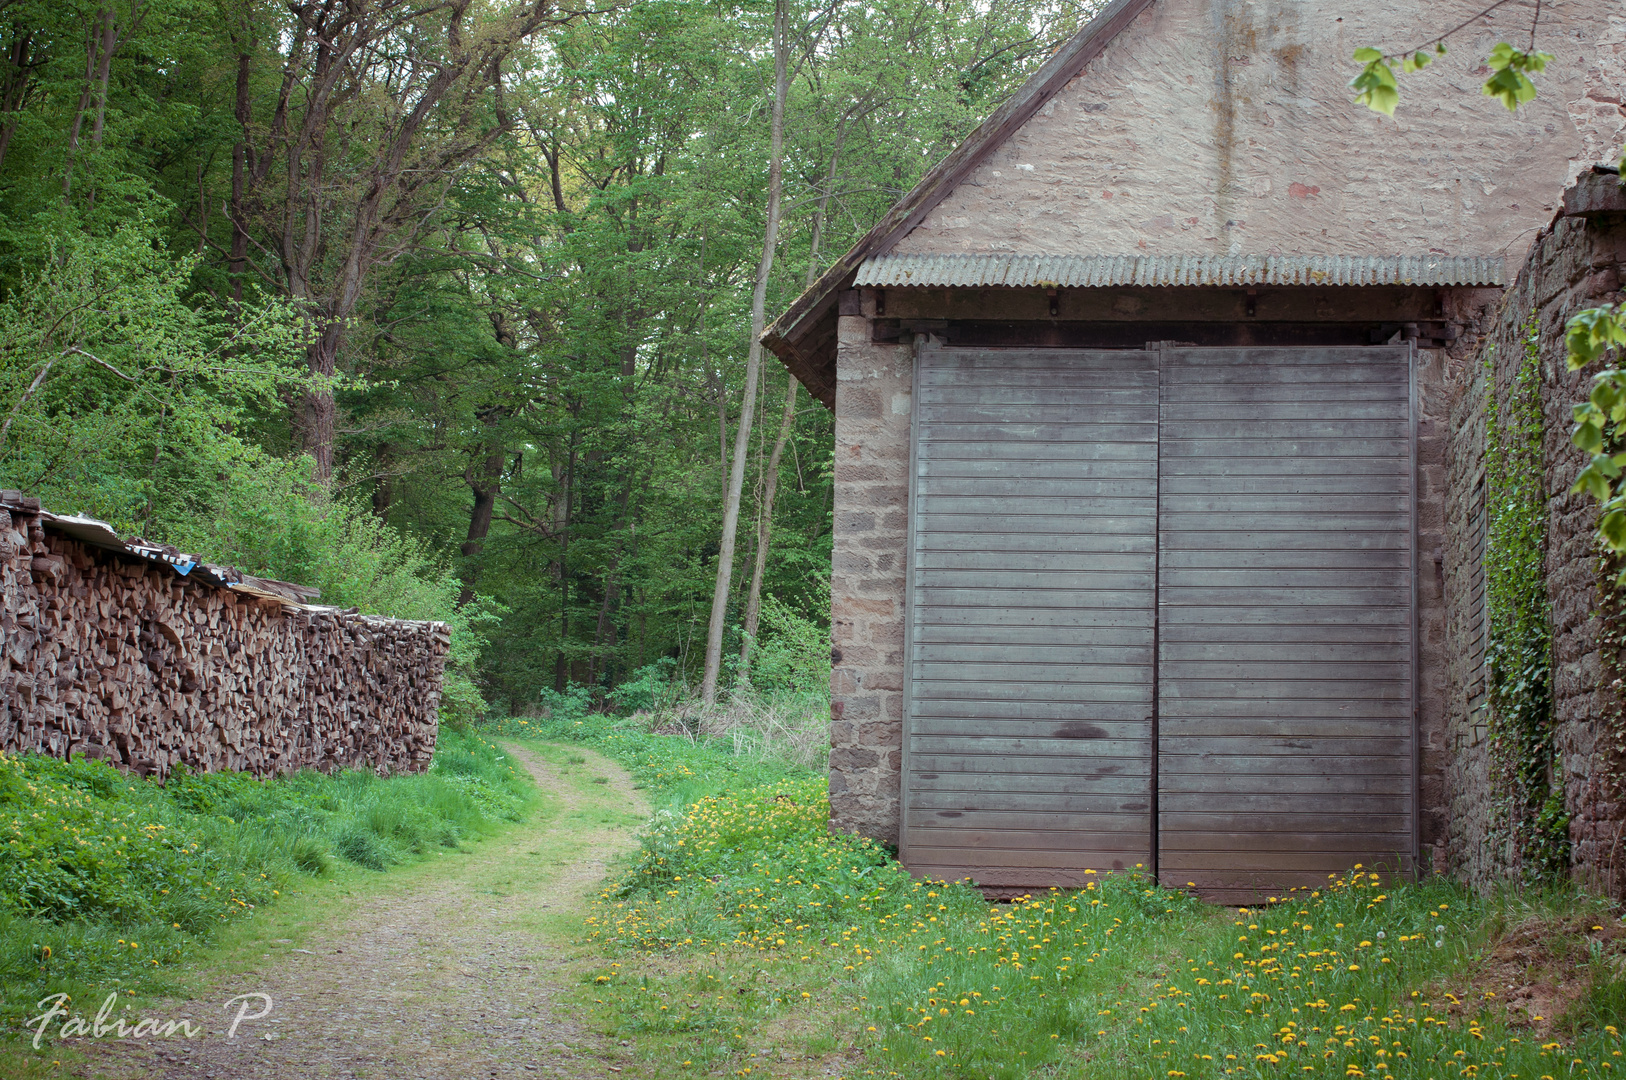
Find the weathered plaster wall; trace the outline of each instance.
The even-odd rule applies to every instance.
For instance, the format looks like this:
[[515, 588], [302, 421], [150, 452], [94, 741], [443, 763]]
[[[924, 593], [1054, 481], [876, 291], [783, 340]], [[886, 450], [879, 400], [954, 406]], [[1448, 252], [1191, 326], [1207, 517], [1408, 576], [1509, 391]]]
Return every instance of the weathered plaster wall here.
[[1468, 509], [1484, 455], [1486, 385], [1503, 400], [1523, 358], [1524, 324], [1534, 311], [1538, 320], [1547, 499], [1550, 507], [1545, 565], [1551, 614], [1555, 745], [1561, 760], [1566, 809], [1571, 813], [1572, 871], [1577, 880], [1616, 896], [1626, 894], [1626, 852], [1621, 852], [1626, 816], [1607, 737], [1620, 723], [1621, 698], [1604, 636], [1602, 576], [1593, 537], [1598, 510], [1594, 501], [1568, 491], [1585, 458], [1569, 441], [1570, 407], [1589, 393], [1589, 376], [1565, 369], [1564, 322], [1579, 309], [1620, 299], [1620, 268], [1626, 261], [1626, 215], [1593, 218], [1561, 217], [1540, 238], [1488, 327], [1482, 349], [1461, 379], [1454, 408], [1449, 505], [1453, 508], [1448, 549], [1452, 638], [1456, 662], [1452, 670], [1450, 736], [1457, 748], [1448, 775], [1450, 808], [1449, 867], [1475, 885], [1484, 886], [1519, 872], [1515, 856], [1496, 826], [1495, 802], [1500, 795], [1483, 730], [1466, 708], [1478, 673], [1463, 661], [1478, 611], [1471, 590], [1473, 547]]
[[446, 624], [386, 619], [289, 605], [203, 584], [166, 566], [91, 547], [41, 526], [37, 508], [14, 502], [0, 512], [0, 751], [89, 756], [162, 777], [177, 763], [202, 771], [233, 768], [263, 776], [305, 768], [365, 767], [384, 772], [413, 772], [428, 768], [438, 734], [438, 707], [450, 631]]
[[904, 616], [913, 346], [870, 343], [870, 319], [844, 315], [839, 322], [835, 438], [832, 588], [832, 714], [830, 769], [831, 827], [861, 833], [891, 844], [898, 843], [904, 658]]
[[1482, 58], [1499, 39], [1524, 40], [1531, 8], [1506, 6], [1452, 39], [1450, 53], [1422, 72], [1401, 77], [1402, 104], [1393, 120], [1351, 103], [1347, 83], [1357, 70], [1350, 56], [1360, 45], [1400, 48], [1426, 40], [1484, 6], [1476, 0], [1351, 5], [1323, 0], [1158, 0], [895, 247], [901, 253], [1271, 254], [1425, 254], [1521, 256], [1555, 210], [1560, 191], [1582, 166], [1620, 154], [1626, 62], [1626, 16], [1617, 0], [1562, 0], [1543, 4], [1538, 46], [1556, 57], [1538, 81], [1540, 95], [1513, 115], [1480, 92]]

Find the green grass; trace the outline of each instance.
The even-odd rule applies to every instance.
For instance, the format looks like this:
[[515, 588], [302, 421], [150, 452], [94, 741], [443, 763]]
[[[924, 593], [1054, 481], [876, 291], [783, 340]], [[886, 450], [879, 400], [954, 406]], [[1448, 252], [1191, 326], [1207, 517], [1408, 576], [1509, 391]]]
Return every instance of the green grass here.
[[655, 808], [676, 811], [709, 794], [767, 784], [783, 779], [820, 775], [807, 768], [726, 738], [695, 738], [651, 734], [648, 722], [572, 709], [555, 718], [501, 718], [478, 729], [490, 737], [515, 737], [561, 743], [579, 743], [593, 748], [629, 770], [637, 787], [648, 793]]
[[[1364, 867], [1240, 912], [1206, 905], [1134, 873], [1105, 874], [1084, 890], [1046, 892], [1006, 904], [991, 904], [965, 885], [913, 881], [878, 844], [828, 833], [824, 779], [803, 769], [730, 759], [725, 747], [638, 733], [605, 719], [567, 722], [579, 737], [634, 768], [658, 797], [636, 857], [594, 904], [584, 936], [599, 958], [580, 994], [613, 1034], [635, 1040], [647, 1075], [984, 1077], [1005, 1080], [1036, 1076], [1185, 1080], [1299, 1075], [1361, 1078], [1602, 1077], [1626, 1068], [1619, 1031], [1626, 999], [1620, 924], [1610, 904], [1566, 889], [1478, 897], [1438, 877], [1411, 884], [1382, 879]], [[1503, 1000], [1500, 979], [1526, 978], [1576, 990], [1562, 1017], [1536, 1016]], [[1508, 975], [1500, 948], [1516, 931], [1549, 951], [1553, 962], [1541, 970]]]
[[300, 881], [327, 875], [339, 860], [377, 871], [481, 837], [525, 816], [537, 795], [528, 777], [486, 739], [443, 730], [432, 767], [424, 774], [381, 778], [369, 772], [301, 773], [262, 782], [240, 773], [178, 774], [163, 784], [131, 777], [99, 762], [0, 756], [0, 985], [7, 987], [0, 1016], [10, 1028], [46, 995], [64, 991], [79, 1001], [115, 990], [162, 994], [174, 965], [218, 937], [222, 929], [249, 919]]

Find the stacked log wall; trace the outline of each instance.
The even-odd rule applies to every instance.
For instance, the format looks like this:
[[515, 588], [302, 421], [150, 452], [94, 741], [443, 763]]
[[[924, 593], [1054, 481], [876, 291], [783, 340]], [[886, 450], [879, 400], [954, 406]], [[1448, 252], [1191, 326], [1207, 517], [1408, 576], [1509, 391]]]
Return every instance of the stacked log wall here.
[[388, 774], [427, 769], [434, 749], [449, 630], [445, 624], [376, 618], [250, 595], [192, 579], [166, 564], [90, 546], [46, 527], [37, 511], [0, 507], [0, 636], [6, 656], [0, 675], [0, 751], [100, 758], [145, 774], [166, 775], [177, 763], [198, 771], [241, 770], [261, 777], [302, 769], [367, 768]]

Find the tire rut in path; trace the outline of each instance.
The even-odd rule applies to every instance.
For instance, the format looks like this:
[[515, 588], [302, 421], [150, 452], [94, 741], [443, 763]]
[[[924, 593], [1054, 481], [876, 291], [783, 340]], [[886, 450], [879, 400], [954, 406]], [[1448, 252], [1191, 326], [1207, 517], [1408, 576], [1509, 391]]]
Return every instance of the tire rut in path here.
[[[87, 1047], [97, 1075], [229, 1080], [447, 1080], [476, 1078], [613, 1076], [631, 1053], [586, 1031], [559, 1005], [570, 957], [534, 925], [536, 915], [580, 907], [607, 872], [606, 859], [631, 845], [630, 829], [615, 821], [643, 803], [623, 771], [595, 755], [590, 766], [609, 782], [593, 792], [581, 783], [583, 769], [562, 768], [509, 743], [506, 748], [560, 804], [546, 819], [513, 827], [460, 859], [455, 876], [437, 872], [405, 887], [361, 900], [354, 911], [324, 924], [293, 950], [279, 950], [257, 969], [213, 980], [216, 989], [189, 1003], [153, 1003], [151, 1016], [200, 1019], [211, 1030], [197, 1039], [108, 1040]], [[230, 1015], [221, 1007], [229, 997], [250, 992], [268, 993], [276, 1005], [264, 1020], [244, 1022], [233, 1040], [225, 1037]], [[492, 884], [502, 885], [508, 896], [493, 895]]]

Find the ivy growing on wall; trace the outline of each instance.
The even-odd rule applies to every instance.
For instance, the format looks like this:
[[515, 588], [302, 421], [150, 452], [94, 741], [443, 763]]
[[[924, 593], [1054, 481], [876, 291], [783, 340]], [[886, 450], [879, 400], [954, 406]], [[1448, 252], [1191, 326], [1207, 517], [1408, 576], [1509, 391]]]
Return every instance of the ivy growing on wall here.
[[1496, 806], [1499, 830], [1510, 845], [1513, 865], [1531, 879], [1559, 876], [1568, 870], [1568, 823], [1554, 749], [1551, 684], [1551, 626], [1544, 566], [1547, 543], [1548, 506], [1544, 468], [1538, 327], [1534, 314], [1524, 326], [1524, 352], [1514, 377], [1498, 401], [1494, 363], [1487, 375], [1487, 540], [1485, 560], [1488, 618], [1489, 717], [1490, 765], [1500, 796]]

